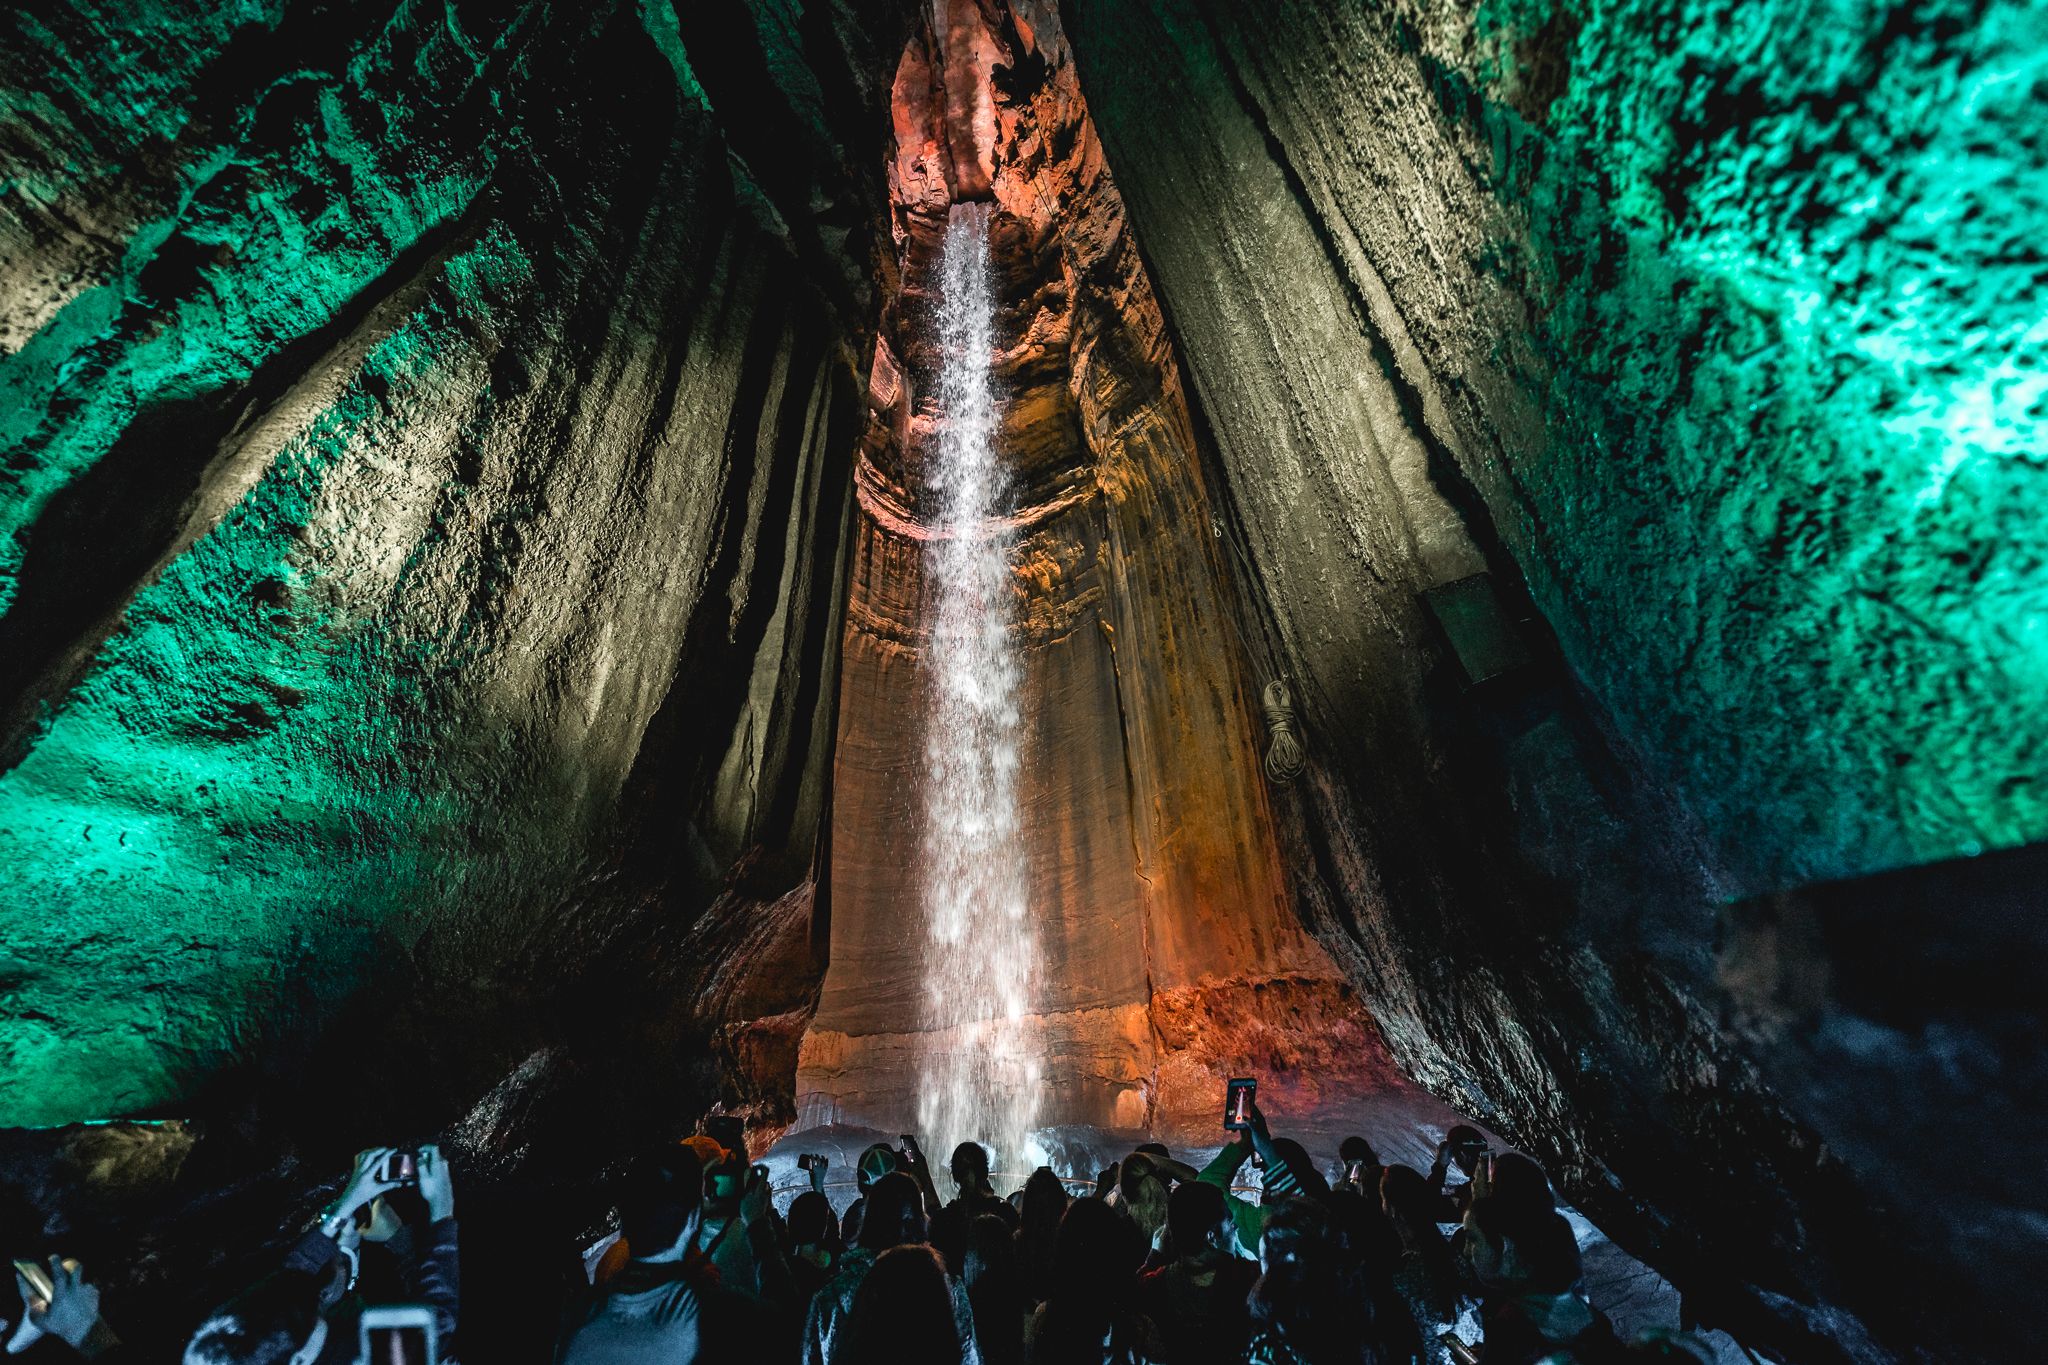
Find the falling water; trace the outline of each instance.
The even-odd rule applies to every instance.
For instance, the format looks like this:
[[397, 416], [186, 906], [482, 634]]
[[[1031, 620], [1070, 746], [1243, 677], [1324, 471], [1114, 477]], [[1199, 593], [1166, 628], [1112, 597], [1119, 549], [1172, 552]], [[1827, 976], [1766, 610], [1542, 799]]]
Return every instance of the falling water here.
[[1040, 1070], [1030, 1013], [1037, 973], [1016, 797], [1022, 722], [1018, 702], [1019, 667], [1010, 637], [1013, 611], [1005, 482], [994, 448], [996, 413], [990, 383], [994, 316], [989, 283], [986, 205], [954, 205], [945, 239], [938, 313], [942, 356], [939, 433], [929, 477], [938, 523], [927, 549], [929, 711], [925, 840], [927, 1034], [921, 1062], [920, 1125], [940, 1165], [956, 1142], [972, 1138], [990, 1147], [999, 1171], [1022, 1159], [1036, 1117]]

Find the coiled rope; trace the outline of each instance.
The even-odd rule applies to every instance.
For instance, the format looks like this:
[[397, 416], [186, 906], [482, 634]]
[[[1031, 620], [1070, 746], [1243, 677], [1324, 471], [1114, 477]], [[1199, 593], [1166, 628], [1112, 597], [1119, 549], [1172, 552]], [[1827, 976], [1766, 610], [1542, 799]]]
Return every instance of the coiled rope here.
[[1264, 758], [1264, 770], [1268, 780], [1277, 785], [1287, 785], [1300, 778], [1307, 768], [1306, 749], [1300, 736], [1291, 691], [1284, 680], [1276, 678], [1267, 683], [1262, 694], [1262, 707], [1271, 742]]

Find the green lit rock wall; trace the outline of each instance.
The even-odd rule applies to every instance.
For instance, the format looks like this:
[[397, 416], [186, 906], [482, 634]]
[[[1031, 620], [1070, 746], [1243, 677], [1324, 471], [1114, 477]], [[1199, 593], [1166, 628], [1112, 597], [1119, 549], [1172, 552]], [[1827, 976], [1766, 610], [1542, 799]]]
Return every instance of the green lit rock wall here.
[[[1475, 5], [1409, 3], [1156, 6], [1169, 46], [1148, 54], [1112, 34], [1118, 5], [1078, 4], [1103, 52], [1134, 63], [1124, 78], [1083, 66], [1120, 182], [1160, 266], [1335, 284], [1366, 321], [1425, 435], [1477, 493], [1567, 654], [1628, 745], [1672, 785], [1703, 828], [1730, 890], [1752, 891], [2009, 847], [2048, 835], [2048, 465], [2048, 320], [2040, 227], [2048, 218], [2048, 6], [2038, 3], [1491, 0]], [[1212, 94], [1249, 122], [1279, 199], [1273, 259], [1181, 244], [1245, 233], [1193, 172], [1206, 150], [1180, 133]], [[1284, 229], [1297, 213], [1326, 265], [1300, 266]], [[1331, 375], [1323, 392], [1382, 380]]]
[[550, 1010], [632, 922], [677, 941], [737, 861], [765, 897], [805, 883], [824, 791], [847, 457], [857, 426], [851, 363], [856, 266], [819, 275], [815, 212], [840, 211], [809, 169], [764, 189], [694, 72], [690, 41], [756, 56], [766, 42], [743, 7], [691, 32], [665, 4], [88, 4], [16, 7], [0, 18], [0, 860], [0, 1126], [207, 1107], [224, 1085], [294, 1084], [322, 1029], [399, 979], [430, 1045], [368, 1031], [342, 1054], [377, 1056], [410, 1121], [444, 1123], [550, 1035]]
[[[1964, 879], [1931, 868], [1926, 885], [1958, 887], [1937, 950], [1880, 884], [1841, 890], [1869, 913], [1825, 944], [1771, 896], [1790, 886], [2009, 848], [2047, 835], [2048, 347], [2039, 228], [2048, 218], [2048, 5], [2013, 3], [1784, 4], [1729, 0], [1529, 4], [1343, 0], [1067, 0], [1061, 11], [1096, 129], [1186, 361], [1253, 616], [1271, 627], [1266, 667], [1292, 677], [1312, 749], [1311, 777], [1280, 800], [1305, 917], [1349, 967], [1397, 1057], [1420, 1080], [1538, 1153], [1583, 1209], [1745, 1341], [1799, 1361], [2023, 1355], [2026, 1330], [2004, 1311], [2048, 1258], [2040, 1198], [2023, 1188], [1981, 1189], [1894, 1122], [1900, 1107], [2016, 1132], [2002, 1097], [2037, 1090], [2039, 1024], [1967, 1002], [1903, 963], [1940, 958], [1990, 981], [2023, 949]], [[1424, 594], [1484, 567], [1534, 661], [1505, 680], [1470, 689]], [[1768, 940], [1761, 970], [1727, 945]]]

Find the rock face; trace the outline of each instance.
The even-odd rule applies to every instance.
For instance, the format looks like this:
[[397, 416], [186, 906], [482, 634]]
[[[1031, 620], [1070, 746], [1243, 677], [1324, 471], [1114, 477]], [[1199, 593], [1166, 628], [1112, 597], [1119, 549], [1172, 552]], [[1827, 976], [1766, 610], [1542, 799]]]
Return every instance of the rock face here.
[[[589, 1224], [606, 1161], [720, 1103], [770, 1130], [794, 1120], [798, 1073], [818, 1103], [887, 1110], [906, 1035], [923, 467], [931, 413], [925, 309], [942, 205], [993, 202], [1007, 427], [1027, 518], [1015, 567], [1044, 817], [1034, 870], [1062, 929], [1050, 1021], [1075, 1116], [1206, 1124], [1218, 1067], [1366, 1088], [1380, 1056], [1538, 1155], [1601, 1227], [1671, 1277], [1694, 1311], [1787, 1360], [2026, 1359], [2048, 1255], [2039, 963], [2047, 721], [2040, 225], [2048, 200], [2038, 4], [1891, 0], [1815, 13], [1777, 0], [1064, 1], [636, 0], [577, 5], [79, 0], [0, 14], [0, 1125], [153, 1112], [189, 1125], [4, 1135], [0, 1170], [168, 1342], [200, 1302], [245, 1279], [330, 1165], [368, 1141], [442, 1132], [472, 1172], [464, 1219]], [[1261, 783], [1253, 687], [1288, 678], [1312, 765], [1285, 793]], [[522, 1360], [536, 1342], [509, 1332], [477, 1358]]]
[[[695, 76], [691, 43], [729, 76], [765, 50], [745, 13], [680, 17], [663, 6], [477, 6], [425, 24], [404, 7], [254, 6], [230, 24], [215, 5], [108, 6], [5, 19], [8, 193], [0, 202], [6, 461], [0, 544], [0, 848], [7, 984], [0, 1042], [6, 1124], [217, 1107], [258, 1083], [283, 1112], [308, 1046], [367, 1028], [332, 1056], [408, 1123], [441, 1125], [528, 1055], [581, 1028], [589, 972], [607, 980], [604, 1017], [620, 1028], [644, 1005], [675, 1026], [677, 1009], [613, 949], [686, 934], [737, 865], [749, 906], [808, 884], [826, 790], [850, 461], [862, 414], [854, 372], [869, 271], [848, 231], [880, 196], [873, 147], [841, 169], [822, 126], [865, 126], [883, 91], [848, 71], [801, 73], [816, 127], [789, 116], [763, 179]], [[788, 976], [772, 1012], [806, 1004], [815, 968]], [[793, 186], [791, 144], [818, 157]]]
[[[1960, 1355], [2016, 1348], [1998, 1325], [2016, 1282], [1978, 1272], [1986, 1229], [2038, 1218], [2035, 1196], [2009, 1190], [1997, 1215], [1959, 1170], [1932, 1171], [1910, 1142], [1882, 1143], [1829, 1082], [1855, 1036], [1860, 1082], [1935, 1110], [1957, 1102], [1929, 1052], [1959, 1045], [1995, 1094], [2027, 1080], [2040, 1021], [1931, 1005], [1907, 979], [1862, 965], [1848, 935], [1810, 935], [1765, 960], [1817, 983], [1761, 1040], [1713, 945], [1771, 940], [1772, 903], [1722, 911], [1729, 899], [2042, 837], [2039, 619], [2048, 597], [2038, 522], [2041, 347], [2037, 253], [2025, 241], [2048, 181], [2034, 76], [1998, 84], [1986, 73], [2038, 69], [2018, 11], [1876, 6], [1817, 31], [1804, 10], [1765, 4], [1189, 4], [1077, 0], [1063, 10], [1086, 97], [1183, 352], [1262, 603], [1301, 691], [1319, 770], [1290, 821], [1309, 919], [1347, 962], [1402, 1064], [1544, 1156], [1607, 1230], [1660, 1263], [1702, 1310], [1794, 1359], [1884, 1354], [1864, 1333]], [[1959, 909], [1943, 937], [1988, 980], [2014, 948], [2004, 916]], [[1876, 1224], [1900, 1185], [1985, 1216]], [[1505, 639], [1529, 664], [1472, 688], [1467, 655]], [[1448, 583], [1484, 568], [1478, 621], [1446, 613]], [[2009, 1244], [2029, 1275], [2044, 1263], [2044, 1239], [2018, 1233]], [[1838, 1143], [1879, 1201], [1853, 1194]], [[2000, 1103], [1980, 1099], [1971, 1120], [2011, 1122]]]
[[1001, 455], [1015, 490], [1012, 574], [1025, 729], [1019, 814], [1045, 989], [1029, 1023], [1045, 1053], [1040, 1123], [1148, 1129], [1185, 1138], [1213, 1133], [1225, 1077], [1257, 1067], [1278, 1105], [1367, 1092], [1387, 1078], [1383, 1051], [1334, 965], [1294, 917], [1262, 777], [1232, 599], [1176, 364], [1050, 10], [1017, 4], [1007, 52], [971, 4], [954, 4], [910, 42], [896, 71], [890, 185], [897, 259], [869, 387], [873, 414], [855, 478], [859, 495], [842, 662], [832, 839], [829, 965], [797, 1081], [803, 1123], [848, 1122], [895, 1132], [914, 1121], [924, 1018], [923, 859], [929, 594], [922, 577], [933, 514], [925, 475], [939, 423], [934, 289], [950, 204], [990, 196]]

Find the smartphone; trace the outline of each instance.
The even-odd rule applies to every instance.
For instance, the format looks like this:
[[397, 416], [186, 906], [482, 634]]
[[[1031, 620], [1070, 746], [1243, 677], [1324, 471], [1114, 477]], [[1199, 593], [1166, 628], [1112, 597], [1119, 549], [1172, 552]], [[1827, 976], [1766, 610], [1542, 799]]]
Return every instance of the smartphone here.
[[34, 1296], [46, 1308], [52, 1303], [54, 1296], [54, 1285], [47, 1267], [32, 1261], [15, 1259], [13, 1263], [15, 1270]]
[[900, 1135], [902, 1145], [904, 1149], [913, 1151], [917, 1149], [917, 1140], [915, 1135], [906, 1133]]
[[1247, 1130], [1252, 1126], [1251, 1115], [1257, 1088], [1256, 1078], [1233, 1078], [1228, 1081], [1223, 1126], [1226, 1130], [1235, 1131]]
[[422, 1305], [392, 1305], [364, 1308], [359, 1327], [360, 1352], [358, 1365], [438, 1365], [438, 1345], [432, 1309]]
[[1479, 1356], [1472, 1346], [1461, 1339], [1452, 1331], [1446, 1331], [1439, 1336], [1440, 1343], [1445, 1347], [1456, 1365], [1479, 1365]]
[[410, 1150], [399, 1150], [388, 1155], [378, 1177], [386, 1183], [412, 1184], [417, 1182], [417, 1154]]

